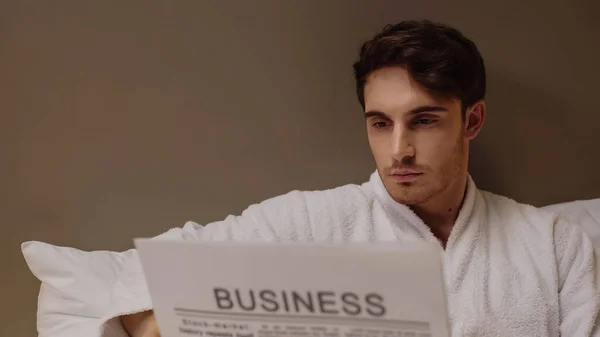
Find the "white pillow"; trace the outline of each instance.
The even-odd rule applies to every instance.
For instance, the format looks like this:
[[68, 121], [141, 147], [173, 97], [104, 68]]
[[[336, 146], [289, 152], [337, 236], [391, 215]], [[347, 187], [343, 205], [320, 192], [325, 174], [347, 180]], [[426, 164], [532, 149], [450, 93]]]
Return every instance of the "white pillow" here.
[[[114, 287], [118, 281], [124, 260], [133, 254], [133, 249], [122, 253], [106, 251], [99, 251], [87, 252], [68, 247], [60, 247], [41, 242], [31, 241], [22, 244], [21, 248], [26, 261], [33, 274], [42, 282], [38, 299], [37, 326], [39, 337], [85, 337], [100, 336], [100, 332], [113, 303]], [[105, 329], [105, 336], [116, 337], [128, 337], [121, 325], [113, 321]]]

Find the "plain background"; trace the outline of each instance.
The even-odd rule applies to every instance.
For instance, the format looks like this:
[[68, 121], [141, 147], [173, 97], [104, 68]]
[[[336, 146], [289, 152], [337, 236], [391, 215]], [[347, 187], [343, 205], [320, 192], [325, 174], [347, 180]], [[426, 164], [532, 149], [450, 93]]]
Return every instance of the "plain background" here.
[[88, 250], [102, 249], [123, 250], [132, 247], [132, 237], [156, 235], [189, 219], [203, 224], [242, 211], [247, 205], [295, 189], [322, 189], [366, 180], [374, 167], [367, 145], [362, 112], [355, 96], [351, 65], [361, 43], [388, 23], [410, 18], [429, 18], [454, 25], [477, 43], [488, 67], [488, 118], [481, 135], [473, 145], [471, 172], [480, 187], [538, 206], [559, 202], [600, 197], [600, 133], [599, 90], [598, 6], [594, 0], [550, 3], [546, 1], [380, 1], [212, 1], [4, 1], [0, 2], [0, 222], [3, 231], [0, 240], [2, 275], [0, 329], [2, 336], [35, 336], [35, 312], [39, 282], [29, 272], [20, 253], [20, 242], [36, 240]]

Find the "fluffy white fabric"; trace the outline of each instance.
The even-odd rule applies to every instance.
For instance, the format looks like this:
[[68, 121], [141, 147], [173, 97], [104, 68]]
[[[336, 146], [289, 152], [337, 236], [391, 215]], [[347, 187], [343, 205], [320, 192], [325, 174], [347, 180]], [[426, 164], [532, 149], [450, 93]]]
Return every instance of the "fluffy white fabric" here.
[[596, 199], [586, 200], [579, 200], [551, 205], [541, 208], [543, 209], [558, 214], [567, 221], [578, 225], [583, 228], [590, 238], [597, 249], [600, 249], [600, 198]]
[[[594, 251], [591, 241], [580, 228], [548, 211], [517, 203], [509, 199], [479, 190], [470, 179], [466, 198], [445, 250], [444, 270], [448, 293], [448, 304], [453, 336], [590, 336], [600, 306], [594, 271]], [[240, 215], [203, 226], [189, 222], [158, 237], [185, 240], [256, 240], [285, 242], [314, 241], [344, 242], [353, 241], [394, 241], [400, 243], [412, 241], [438, 242], [429, 229], [410, 209], [393, 201], [386, 191], [378, 175], [374, 173], [368, 182], [361, 185], [347, 185], [326, 191], [294, 191], [249, 207]], [[41, 337], [126, 336], [115, 317], [152, 308], [141, 267], [135, 249], [123, 253], [107, 252], [83, 252], [70, 248], [60, 248], [41, 243], [23, 244], [23, 252], [32, 271], [42, 282], [38, 315], [38, 327]], [[52, 305], [46, 304], [50, 295], [54, 298]]]

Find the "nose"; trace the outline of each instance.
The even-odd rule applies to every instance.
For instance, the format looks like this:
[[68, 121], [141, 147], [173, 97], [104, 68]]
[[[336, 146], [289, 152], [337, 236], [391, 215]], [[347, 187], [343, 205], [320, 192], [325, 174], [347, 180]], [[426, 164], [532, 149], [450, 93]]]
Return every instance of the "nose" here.
[[406, 160], [415, 156], [415, 148], [413, 143], [414, 141], [412, 134], [410, 131], [400, 125], [396, 124], [392, 136], [392, 155], [394, 159], [401, 162]]

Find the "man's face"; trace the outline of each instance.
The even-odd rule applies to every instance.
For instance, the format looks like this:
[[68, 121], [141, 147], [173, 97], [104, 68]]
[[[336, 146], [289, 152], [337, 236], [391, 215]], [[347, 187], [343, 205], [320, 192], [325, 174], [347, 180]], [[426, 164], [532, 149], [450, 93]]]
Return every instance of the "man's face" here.
[[369, 75], [364, 90], [366, 126], [370, 147], [376, 163], [377, 169], [388, 192], [397, 202], [409, 205], [419, 205], [444, 191], [466, 171], [468, 151], [467, 142], [464, 136], [464, 125], [461, 113], [461, 104], [459, 100], [435, 98], [413, 80], [405, 69], [398, 67], [390, 67], [377, 70]]

